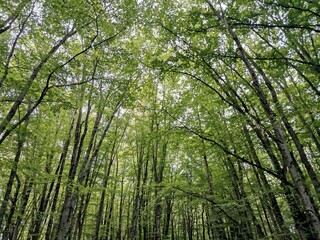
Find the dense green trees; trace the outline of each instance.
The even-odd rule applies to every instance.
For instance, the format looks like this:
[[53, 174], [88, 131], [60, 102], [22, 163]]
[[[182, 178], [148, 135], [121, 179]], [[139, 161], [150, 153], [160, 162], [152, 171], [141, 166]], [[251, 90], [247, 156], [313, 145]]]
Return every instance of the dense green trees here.
[[0, 2], [0, 58], [2, 64], [0, 70], [0, 239], [261, 239], [320, 239], [320, 182], [319, 178], [320, 156], [320, 77], [320, 16], [318, 12], [320, 5], [317, 1], [161, 1], [70, 1], [23, 0]]

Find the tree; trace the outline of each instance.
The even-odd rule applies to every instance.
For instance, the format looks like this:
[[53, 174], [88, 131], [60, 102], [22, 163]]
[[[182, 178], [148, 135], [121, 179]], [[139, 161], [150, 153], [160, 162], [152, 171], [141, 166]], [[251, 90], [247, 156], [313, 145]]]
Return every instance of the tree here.
[[0, 190], [0, 235], [2, 239], [260, 239], [320, 239], [319, 153], [320, 149], [319, 94], [319, 3], [315, 1], [172, 1], [48, 1], [44, 0], [30, 1], [21, 0], [0, 3], [0, 57], [2, 64], [0, 71]]

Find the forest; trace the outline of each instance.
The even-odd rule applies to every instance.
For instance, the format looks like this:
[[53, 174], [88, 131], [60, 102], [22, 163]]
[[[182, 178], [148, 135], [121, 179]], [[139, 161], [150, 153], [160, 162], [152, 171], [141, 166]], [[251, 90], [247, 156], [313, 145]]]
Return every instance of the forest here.
[[148, 240], [250, 240], [263, 239], [286, 240], [320, 240], [320, 2], [315, 0], [76, 0], [5, 0], [0, 2], [0, 239], [62, 240], [101, 239]]

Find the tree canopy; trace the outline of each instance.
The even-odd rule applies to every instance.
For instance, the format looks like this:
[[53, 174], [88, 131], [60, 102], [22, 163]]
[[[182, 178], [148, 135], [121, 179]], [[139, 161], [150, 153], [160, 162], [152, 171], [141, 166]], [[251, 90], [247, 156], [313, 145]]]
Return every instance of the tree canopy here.
[[198, 0], [194, 1], [125, 0], [119, 1], [89, 0], [14, 0], [0, 1], [0, 239], [160, 239], [252, 239], [311, 240], [320, 238], [320, 24], [320, 2], [296, 0], [284, 1], [251, 0], [243, 1]]

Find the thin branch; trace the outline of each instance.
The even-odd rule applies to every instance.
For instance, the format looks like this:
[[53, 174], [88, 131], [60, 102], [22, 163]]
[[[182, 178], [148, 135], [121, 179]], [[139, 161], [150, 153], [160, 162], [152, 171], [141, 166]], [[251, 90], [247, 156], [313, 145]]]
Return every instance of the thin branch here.
[[199, 137], [199, 138], [211, 143], [219, 148], [226, 154], [236, 158], [245, 163], [249, 164], [249, 165], [257, 168], [267, 173], [283, 182], [292, 187], [294, 187], [292, 183], [288, 182], [283, 176], [280, 176], [276, 173], [270, 169], [260, 166], [255, 163], [250, 161], [245, 158], [238, 155], [231, 151], [225, 146], [224, 146], [215, 140], [207, 137], [193, 129], [192, 129], [183, 123], [172, 115], [167, 110], [163, 109], [163, 111], [180, 124], [184, 129], [193, 134]]
[[[33, 106], [29, 109], [23, 117], [9, 129], [6, 130], [3, 134], [0, 139], [0, 144], [8, 137], [11, 132], [28, 118], [39, 105], [40, 104], [50, 88], [55, 87], [55, 85], [49, 86], [50, 81], [53, 75], [58, 69], [62, 68], [75, 59], [79, 56], [86, 52], [90, 49], [96, 46], [98, 46], [114, 38], [118, 35], [123, 31], [123, 29], [111, 37], [110, 37], [101, 41], [96, 44], [93, 44], [94, 40], [96, 39], [97, 35], [93, 38], [90, 45], [86, 48], [75, 55], [68, 60], [64, 63], [55, 68], [48, 76], [47, 78], [46, 85], [42, 91], [40, 96]], [[80, 84], [86, 83], [84, 82], [80, 82]], [[56, 85], [57, 88], [60, 85]], [[90, 81], [93, 79], [89, 80]]]
[[210, 198], [204, 195], [199, 194], [199, 193], [189, 191], [181, 188], [177, 186], [173, 186], [173, 189], [175, 189], [187, 194], [191, 196], [205, 200], [213, 204], [213, 206], [218, 208], [224, 215], [234, 223], [238, 223], [235, 219], [230, 216], [222, 207], [213, 200]]
[[23, 22], [19, 31], [16, 37], [15, 38], [9, 53], [7, 59], [5, 63], [4, 70], [4, 72], [0, 80], [0, 88], [1, 88], [3, 84], [6, 79], [9, 72], [9, 66], [10, 62], [15, 50], [15, 48], [17, 44], [21, 34], [22, 34], [25, 28], [29, 18], [33, 12], [34, 6], [34, 4], [32, 9], [26, 18]]

